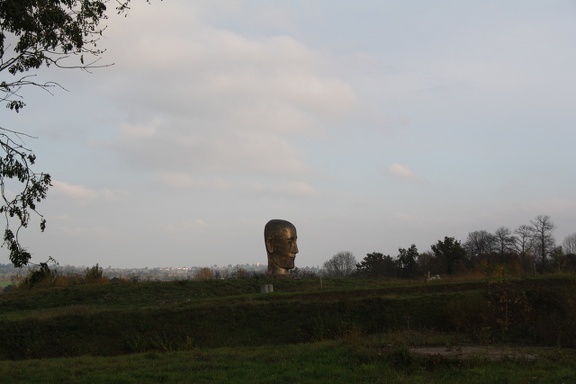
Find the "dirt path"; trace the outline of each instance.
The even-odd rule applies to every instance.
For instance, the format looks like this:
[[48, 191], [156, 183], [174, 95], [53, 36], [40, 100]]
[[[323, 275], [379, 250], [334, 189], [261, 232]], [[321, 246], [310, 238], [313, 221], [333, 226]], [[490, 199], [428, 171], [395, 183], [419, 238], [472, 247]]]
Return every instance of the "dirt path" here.
[[463, 359], [475, 357], [476, 358], [486, 358], [491, 360], [514, 359], [532, 360], [537, 359], [542, 354], [555, 350], [552, 348], [540, 348], [518, 347], [484, 346], [458, 346], [454, 347], [438, 346], [430, 346], [428, 347], [416, 347], [410, 348], [411, 352], [422, 355], [435, 356], [437, 355], [448, 358]]

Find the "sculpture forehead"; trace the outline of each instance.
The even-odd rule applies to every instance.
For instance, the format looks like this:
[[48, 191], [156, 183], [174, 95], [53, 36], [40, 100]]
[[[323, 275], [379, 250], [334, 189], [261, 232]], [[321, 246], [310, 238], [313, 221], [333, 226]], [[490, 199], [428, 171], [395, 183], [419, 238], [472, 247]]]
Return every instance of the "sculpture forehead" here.
[[292, 231], [296, 235], [296, 229], [294, 225], [288, 221], [280, 219], [273, 219], [268, 222], [265, 227], [265, 234], [269, 235], [270, 234], [278, 234]]
[[279, 228], [276, 232], [276, 234], [283, 235], [285, 235], [287, 238], [291, 238], [292, 237], [296, 238], [297, 236], [296, 228], [293, 226], [291, 227], [287, 227]]

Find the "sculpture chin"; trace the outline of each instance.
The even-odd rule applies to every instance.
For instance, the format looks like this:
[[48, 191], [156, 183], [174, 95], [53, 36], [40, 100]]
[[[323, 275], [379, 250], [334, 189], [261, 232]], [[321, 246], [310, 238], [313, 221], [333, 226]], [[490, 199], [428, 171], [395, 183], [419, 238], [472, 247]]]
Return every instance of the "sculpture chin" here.
[[278, 265], [280, 268], [289, 269], [293, 269], [295, 265], [295, 256], [291, 256], [289, 257], [288, 257], [281, 259]]
[[293, 257], [286, 257], [279, 259], [275, 259], [269, 260], [269, 266], [273, 266], [273, 273], [280, 274], [285, 273], [289, 270], [294, 268], [295, 266], [295, 256]]

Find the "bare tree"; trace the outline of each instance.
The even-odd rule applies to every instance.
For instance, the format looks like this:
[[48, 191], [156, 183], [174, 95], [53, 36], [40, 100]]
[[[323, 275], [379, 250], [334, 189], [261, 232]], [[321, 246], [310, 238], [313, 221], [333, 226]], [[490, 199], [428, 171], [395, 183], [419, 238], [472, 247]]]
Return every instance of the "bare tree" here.
[[517, 253], [519, 254], [524, 272], [527, 272], [531, 270], [534, 272], [533, 263], [529, 262], [533, 260], [532, 253], [534, 244], [532, 240], [532, 228], [527, 225], [521, 225], [514, 231], [515, 237], [515, 241], [514, 245]]
[[565, 237], [562, 244], [563, 250], [565, 255], [576, 255], [576, 232]]
[[494, 235], [496, 250], [501, 256], [508, 254], [514, 251], [514, 247], [515, 239], [510, 229], [506, 227], [502, 226], [495, 231]]
[[531, 221], [532, 240], [534, 244], [534, 248], [536, 253], [540, 259], [540, 271], [543, 272], [546, 270], [548, 258], [555, 249], [555, 240], [552, 233], [555, 228], [555, 226], [548, 215], [540, 215]]
[[328, 276], [335, 277], [344, 277], [348, 276], [353, 273], [356, 269], [356, 259], [352, 253], [353, 252], [346, 251], [344, 252], [340, 252], [335, 255], [329, 260], [325, 262], [323, 266]]
[[485, 230], [478, 231], [474, 231], [469, 233], [466, 241], [463, 245], [467, 252], [470, 259], [474, 259], [479, 257], [483, 257], [489, 255], [493, 251], [495, 239], [494, 235], [491, 234]]

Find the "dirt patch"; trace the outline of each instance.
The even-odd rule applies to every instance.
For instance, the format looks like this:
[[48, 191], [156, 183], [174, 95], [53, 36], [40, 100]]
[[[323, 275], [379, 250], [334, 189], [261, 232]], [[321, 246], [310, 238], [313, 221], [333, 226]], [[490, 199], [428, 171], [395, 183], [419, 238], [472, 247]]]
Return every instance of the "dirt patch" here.
[[421, 355], [434, 356], [441, 356], [447, 358], [461, 359], [478, 358], [483, 358], [491, 360], [513, 359], [530, 360], [534, 360], [538, 358], [538, 353], [532, 349], [524, 348], [501, 347], [487, 346], [459, 346], [455, 347], [437, 346], [429, 346], [425, 347], [414, 347], [410, 348], [411, 352]]

